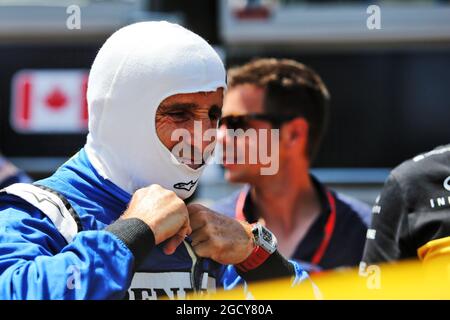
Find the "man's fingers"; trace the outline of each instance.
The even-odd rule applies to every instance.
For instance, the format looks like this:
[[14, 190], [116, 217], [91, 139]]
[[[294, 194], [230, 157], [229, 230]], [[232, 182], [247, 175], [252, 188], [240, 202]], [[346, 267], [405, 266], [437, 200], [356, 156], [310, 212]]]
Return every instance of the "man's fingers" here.
[[208, 240], [210, 236], [209, 235], [204, 228], [202, 228], [194, 231], [190, 236], [192, 243], [191, 241], [192, 246], [195, 246], [203, 242]]
[[180, 235], [181, 234], [177, 234], [173, 236], [172, 236], [165, 245], [163, 250], [166, 255], [170, 255], [174, 253], [177, 248], [183, 241], [185, 237]]
[[193, 231], [190, 225], [190, 223], [189, 223], [186, 228], [185, 234], [188, 235], [192, 234], [192, 230]]
[[204, 241], [200, 243], [194, 246], [193, 245], [194, 252], [195, 252], [197, 256], [205, 258], [211, 258], [212, 254], [210, 251], [211, 251], [211, 247], [208, 242], [209, 241]]
[[195, 213], [195, 212], [207, 209], [207, 208], [200, 204], [188, 204], [187, 207], [189, 214]]
[[191, 211], [189, 213], [190, 226], [192, 229], [192, 231], [195, 231], [205, 226], [206, 225], [207, 213], [208, 212], [203, 209], [200, 211], [201, 210]]
[[164, 248], [164, 253], [170, 255], [174, 253], [178, 246], [182, 243], [186, 236], [187, 235], [191, 234], [192, 230], [189, 223], [189, 219], [188, 219], [180, 230], [175, 235], [170, 238], [169, 239]]
[[193, 230], [192, 229], [190, 220], [188, 216], [184, 224], [180, 230], [176, 233], [178, 234], [184, 237], [184, 236], [189, 235], [191, 234]]

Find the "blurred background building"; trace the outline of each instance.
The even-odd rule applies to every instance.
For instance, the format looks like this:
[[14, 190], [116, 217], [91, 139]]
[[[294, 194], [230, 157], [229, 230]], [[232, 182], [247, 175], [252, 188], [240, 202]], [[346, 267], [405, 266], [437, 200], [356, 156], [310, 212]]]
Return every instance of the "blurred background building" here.
[[[182, 24], [202, 36], [215, 46], [228, 67], [246, 62], [255, 57], [289, 57], [309, 65], [320, 74], [331, 92], [332, 110], [329, 129], [313, 170], [322, 181], [346, 193], [371, 203], [391, 168], [414, 155], [450, 141], [450, 1], [395, 1], [249, 0], [126, 0], [118, 1], [70, 0], [0, 0], [0, 151], [36, 179], [47, 175], [53, 171], [84, 144], [87, 127], [85, 93], [88, 70], [100, 46], [111, 33], [129, 23], [147, 20], [166, 20]], [[207, 170], [196, 196], [204, 200], [213, 200], [235, 188], [226, 184], [218, 167], [212, 167]], [[369, 5], [377, 5], [381, 12], [380, 28], [371, 29], [367, 23], [374, 11], [368, 10]], [[80, 14], [80, 27], [68, 28], [68, 20], [78, 9]]]

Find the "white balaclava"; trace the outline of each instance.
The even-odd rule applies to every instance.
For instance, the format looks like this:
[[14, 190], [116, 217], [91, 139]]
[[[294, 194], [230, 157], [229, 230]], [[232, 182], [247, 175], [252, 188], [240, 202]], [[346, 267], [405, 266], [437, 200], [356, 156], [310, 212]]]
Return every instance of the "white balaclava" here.
[[193, 169], [179, 162], [162, 143], [157, 135], [155, 123], [156, 109], [165, 98], [177, 94], [215, 91], [219, 88], [225, 88], [225, 70], [221, 60], [215, 51], [204, 39], [192, 32], [178, 25], [165, 22], [141, 22], [124, 27], [113, 34], [104, 44], [98, 53], [89, 74], [87, 97], [89, 114], [89, 132], [85, 149], [90, 161], [99, 174], [131, 194], [140, 188], [155, 184], [174, 191], [182, 199], [189, 197], [195, 190], [198, 179], [204, 167]]

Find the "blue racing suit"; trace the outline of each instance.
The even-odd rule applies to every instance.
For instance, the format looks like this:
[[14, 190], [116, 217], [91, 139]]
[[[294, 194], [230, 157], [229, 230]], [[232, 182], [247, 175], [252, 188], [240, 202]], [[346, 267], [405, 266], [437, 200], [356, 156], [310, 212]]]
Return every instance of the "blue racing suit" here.
[[[165, 243], [150, 247], [138, 264], [135, 260], [137, 249], [131, 247], [113, 232], [104, 229], [115, 221], [125, 210], [131, 198], [129, 194], [99, 175], [89, 161], [85, 149], [82, 150], [64, 164], [51, 176], [32, 185], [17, 184], [9, 191], [5, 188], [0, 194], [0, 299], [156, 299], [163, 296], [173, 299], [186, 297], [187, 293], [194, 291], [214, 292], [218, 288], [230, 289], [243, 282], [233, 266], [225, 266], [208, 259], [197, 258], [188, 241], [184, 241], [172, 255], [165, 255], [162, 250]], [[295, 284], [308, 276], [296, 263], [291, 262], [295, 269]], [[51, 196], [50, 192], [58, 194], [57, 198]], [[36, 187], [43, 193], [35, 192]]]

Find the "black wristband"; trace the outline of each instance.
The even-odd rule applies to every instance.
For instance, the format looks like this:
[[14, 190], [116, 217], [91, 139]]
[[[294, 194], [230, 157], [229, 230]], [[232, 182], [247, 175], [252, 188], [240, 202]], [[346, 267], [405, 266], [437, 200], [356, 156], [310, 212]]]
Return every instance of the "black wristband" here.
[[295, 276], [295, 269], [293, 265], [276, 250], [271, 256], [258, 267], [247, 272], [244, 272], [236, 268], [236, 270], [241, 277], [247, 282], [250, 282], [263, 280], [276, 278], [289, 277]]
[[129, 249], [133, 254], [135, 259], [135, 268], [139, 265], [155, 245], [154, 233], [148, 225], [138, 218], [130, 218], [128, 219], [120, 219], [104, 229], [104, 230], [112, 233], [126, 244]]

